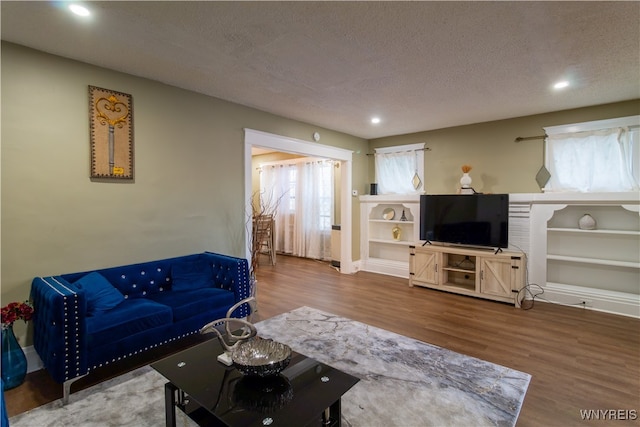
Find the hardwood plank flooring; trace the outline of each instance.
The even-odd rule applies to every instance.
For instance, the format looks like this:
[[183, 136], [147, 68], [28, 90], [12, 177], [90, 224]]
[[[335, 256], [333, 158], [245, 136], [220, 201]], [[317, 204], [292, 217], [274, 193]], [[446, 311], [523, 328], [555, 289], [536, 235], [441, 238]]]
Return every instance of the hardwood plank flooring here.
[[[364, 272], [348, 275], [341, 274], [324, 262], [278, 255], [276, 267], [262, 263], [258, 271], [258, 292], [259, 310], [253, 321], [269, 318], [301, 306], [313, 307], [531, 374], [532, 378], [517, 425], [522, 426], [569, 426], [590, 424], [581, 418], [580, 410], [640, 410], [640, 320], [588, 310], [538, 302], [529, 310], [517, 309], [511, 305], [451, 294], [418, 287], [410, 288], [406, 279]], [[47, 374], [41, 371], [29, 374], [24, 385], [5, 393], [9, 416], [61, 397], [61, 386], [52, 382]], [[104, 372], [96, 372], [74, 385], [74, 391], [109, 377], [137, 367], [198, 341], [200, 337], [194, 337], [141, 359], [114, 366]], [[640, 425], [639, 419], [615, 421], [615, 425]]]

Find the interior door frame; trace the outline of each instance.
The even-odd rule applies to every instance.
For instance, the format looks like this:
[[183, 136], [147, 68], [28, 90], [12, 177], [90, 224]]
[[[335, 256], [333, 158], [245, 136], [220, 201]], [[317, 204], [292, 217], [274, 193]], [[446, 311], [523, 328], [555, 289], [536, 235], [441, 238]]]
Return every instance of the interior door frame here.
[[[353, 272], [352, 251], [352, 202], [351, 197], [352, 177], [352, 161], [353, 151], [306, 141], [251, 129], [244, 128], [244, 164], [245, 184], [244, 189], [245, 211], [248, 216], [252, 214], [251, 198], [253, 193], [252, 182], [252, 155], [251, 150], [253, 146], [283, 152], [331, 159], [335, 161], [340, 161], [341, 172], [340, 223], [341, 227], [340, 252], [340, 273], [349, 274]], [[251, 230], [247, 230], [245, 247], [247, 260], [251, 258], [250, 243], [252, 238]]]

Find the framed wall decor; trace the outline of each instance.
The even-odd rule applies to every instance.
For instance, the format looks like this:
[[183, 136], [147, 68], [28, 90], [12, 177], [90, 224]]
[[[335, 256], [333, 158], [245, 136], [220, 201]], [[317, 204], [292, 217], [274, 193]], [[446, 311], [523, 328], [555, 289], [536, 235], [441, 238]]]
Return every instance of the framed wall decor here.
[[90, 141], [91, 169], [91, 178], [126, 180], [132, 180], [134, 175], [133, 111], [132, 95], [93, 86], [89, 86]]

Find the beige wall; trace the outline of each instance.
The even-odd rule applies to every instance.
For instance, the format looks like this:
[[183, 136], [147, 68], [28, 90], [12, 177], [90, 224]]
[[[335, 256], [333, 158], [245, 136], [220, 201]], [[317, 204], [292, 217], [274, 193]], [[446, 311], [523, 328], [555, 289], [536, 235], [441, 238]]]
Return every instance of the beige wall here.
[[[309, 141], [314, 130], [321, 132], [323, 144], [353, 150], [353, 188], [366, 195], [373, 176], [373, 157], [365, 155], [376, 147], [425, 141], [432, 151], [425, 152], [426, 190], [431, 193], [447, 193], [456, 191], [462, 163], [473, 164], [472, 176], [478, 192], [538, 192], [534, 177], [543, 160], [541, 141], [513, 143], [515, 137], [541, 134], [543, 126], [639, 114], [640, 101], [636, 101], [371, 140], [366, 140], [284, 118], [156, 82], [84, 64], [3, 42], [2, 46], [1, 153], [1, 304], [28, 299], [32, 277], [133, 263], [207, 250], [244, 256], [244, 127]], [[134, 106], [135, 182], [100, 183], [89, 180], [88, 84], [131, 94]], [[359, 202], [353, 197], [353, 260], [359, 259]], [[15, 325], [19, 336], [26, 335], [21, 321]]]
[[[469, 175], [473, 178], [472, 186], [477, 192], [494, 193], [532, 193], [541, 192], [534, 178], [543, 163], [543, 140], [534, 140], [515, 143], [515, 137], [522, 137], [544, 135], [543, 127], [635, 115], [640, 114], [640, 100], [624, 102], [536, 115], [410, 134], [370, 140], [370, 152], [373, 153], [375, 148], [424, 142], [431, 151], [425, 151], [425, 191], [434, 194], [455, 193], [460, 186], [459, 181], [462, 174], [461, 166], [469, 163], [473, 168]], [[370, 155], [369, 164], [369, 181], [374, 182], [374, 158]]]
[[[208, 250], [244, 257], [244, 127], [309, 141], [314, 131], [322, 133], [322, 144], [366, 152], [368, 141], [152, 81], [96, 67], [3, 42], [2, 46], [1, 153], [1, 304], [28, 299], [31, 280], [35, 276], [74, 272], [163, 258]], [[133, 95], [135, 148], [135, 182], [92, 182], [89, 178], [88, 84]], [[365, 186], [367, 173], [366, 157], [354, 155], [354, 185]], [[358, 257], [359, 232], [353, 236], [354, 257]], [[24, 335], [23, 322], [16, 322], [16, 333]], [[359, 230], [359, 215], [354, 215], [353, 230]]]

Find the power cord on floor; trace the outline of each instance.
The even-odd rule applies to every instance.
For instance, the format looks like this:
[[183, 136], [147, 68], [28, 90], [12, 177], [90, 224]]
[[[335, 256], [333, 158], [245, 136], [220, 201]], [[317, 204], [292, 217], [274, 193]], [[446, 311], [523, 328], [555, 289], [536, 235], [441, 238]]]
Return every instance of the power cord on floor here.
[[[521, 302], [521, 308], [524, 310], [528, 310], [532, 309], [535, 303], [535, 298], [543, 294], [544, 294], [544, 289], [540, 286], [536, 284], [527, 284], [518, 291], [518, 298]], [[531, 291], [534, 286], [539, 291], [535, 293]], [[521, 300], [520, 297], [523, 292], [525, 294]], [[526, 299], [528, 294], [532, 298]], [[525, 303], [525, 301], [532, 301], [529, 303]]]
[[[528, 259], [526, 252], [521, 248], [514, 244], [510, 245], [516, 248], [522, 252], [524, 256], [525, 272], [525, 281], [526, 285], [519, 289], [517, 295], [518, 300], [521, 301], [521, 308], [524, 310], [528, 310], [532, 309], [535, 304], [535, 299], [540, 296], [544, 294], [544, 289], [539, 285], [535, 283], [529, 283], [528, 278], [529, 278]], [[526, 300], [527, 301], [531, 301], [529, 305], [529, 303], [524, 304]], [[528, 295], [531, 299], [526, 299]], [[545, 301], [547, 300], [543, 298], [539, 298]], [[532, 289], [536, 289], [535, 293]], [[523, 297], [521, 300], [521, 294]]]

